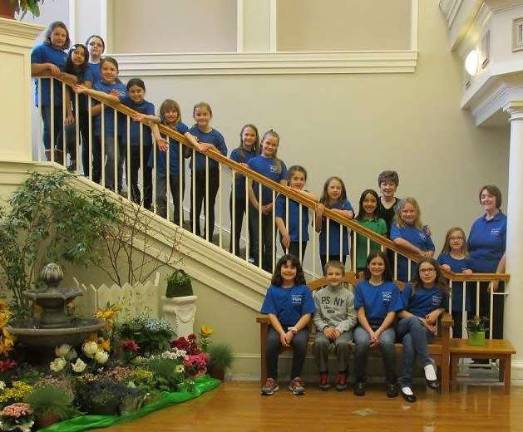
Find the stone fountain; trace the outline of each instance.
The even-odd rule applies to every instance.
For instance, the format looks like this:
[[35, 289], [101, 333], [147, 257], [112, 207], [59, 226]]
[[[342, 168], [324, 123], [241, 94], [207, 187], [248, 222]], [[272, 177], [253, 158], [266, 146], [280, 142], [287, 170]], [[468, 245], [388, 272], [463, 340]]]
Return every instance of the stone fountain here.
[[48, 287], [44, 290], [28, 290], [24, 292], [25, 296], [33, 301], [33, 317], [28, 320], [15, 322], [7, 328], [10, 333], [16, 336], [18, 342], [28, 347], [37, 349], [48, 348], [52, 349], [62, 344], [68, 344], [73, 346], [81, 344], [88, 335], [96, 332], [104, 326], [103, 320], [95, 319], [81, 319], [68, 316], [66, 312], [67, 305], [77, 297], [83, 295], [82, 291], [78, 288], [60, 288], [59, 285], [63, 277], [62, 269], [56, 263], [48, 263], [41, 272], [41, 278]]

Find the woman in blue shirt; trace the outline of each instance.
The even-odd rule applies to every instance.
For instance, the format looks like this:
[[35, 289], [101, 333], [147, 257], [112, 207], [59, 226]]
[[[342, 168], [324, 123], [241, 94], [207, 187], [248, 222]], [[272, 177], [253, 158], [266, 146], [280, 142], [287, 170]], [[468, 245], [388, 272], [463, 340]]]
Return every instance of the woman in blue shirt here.
[[439, 386], [433, 359], [429, 355], [427, 345], [434, 336], [437, 330], [437, 322], [440, 316], [448, 307], [448, 286], [443, 276], [439, 265], [434, 258], [425, 258], [420, 261], [412, 285], [407, 284], [402, 293], [405, 309], [399, 313], [400, 320], [397, 327], [398, 338], [403, 342], [402, 373], [399, 380], [401, 394], [407, 402], [416, 402], [416, 397], [411, 388], [414, 363], [416, 356], [424, 369], [427, 385], [435, 390]]
[[392, 282], [390, 268], [385, 254], [380, 251], [372, 251], [367, 258], [367, 263], [364, 273], [365, 279], [357, 284], [354, 303], [358, 318], [359, 325], [354, 332], [355, 349], [354, 364], [355, 377], [356, 381], [354, 389], [354, 394], [362, 397], [365, 393], [366, 371], [368, 352], [370, 348], [379, 348], [382, 354], [387, 383], [387, 396], [391, 398], [398, 395], [396, 383], [395, 358], [395, 331], [393, 327], [396, 313], [403, 309], [403, 303], [400, 292], [396, 285]]
[[[472, 271], [479, 273], [503, 273], [505, 269], [505, 258], [507, 217], [501, 212], [502, 196], [498, 187], [494, 185], [486, 185], [480, 189], [479, 200], [484, 211], [484, 215], [475, 220], [471, 227], [468, 243]], [[498, 339], [503, 337], [504, 296], [496, 295], [493, 299], [493, 338]], [[480, 297], [479, 314], [490, 316], [490, 294], [486, 283], [482, 283], [480, 289]], [[497, 282], [492, 282], [490, 288], [496, 292], [499, 288]]]
[[[58, 142], [58, 137], [63, 130], [63, 106], [62, 83], [56, 79], [44, 78], [40, 80], [41, 86], [40, 91], [37, 80], [35, 91], [35, 98], [40, 106], [43, 123], [43, 142], [47, 160], [51, 160], [51, 142], [56, 150], [53, 159], [60, 163], [63, 159], [61, 151], [63, 144]], [[31, 55], [31, 76], [36, 77], [50, 75], [55, 78], [62, 78], [67, 55], [65, 50], [69, 48], [70, 42], [68, 29], [63, 22], [55, 21], [48, 26], [44, 42], [33, 49]], [[53, 81], [52, 92], [52, 101], [51, 98], [51, 81]]]
[[308, 325], [315, 310], [315, 304], [310, 290], [305, 283], [305, 279], [302, 267], [298, 258], [292, 255], [284, 255], [277, 263], [261, 309], [262, 313], [268, 314], [271, 325], [268, 330], [266, 347], [267, 379], [261, 390], [263, 395], [270, 395], [279, 390], [277, 382], [278, 370], [278, 357], [283, 347], [293, 346], [293, 355], [291, 375], [291, 381], [288, 389], [295, 395], [300, 395], [304, 393], [303, 381], [300, 377], [306, 353], [309, 334]]
[[[412, 196], [401, 200], [396, 213], [395, 219], [390, 232], [390, 239], [397, 245], [409, 252], [413, 253], [421, 258], [426, 257], [433, 257], [435, 248], [429, 232], [428, 227], [424, 226], [420, 220], [421, 214], [419, 206], [416, 200]], [[397, 279], [404, 282], [408, 282], [411, 277], [416, 274], [417, 268], [416, 262], [410, 260], [410, 272], [407, 258], [398, 254], [397, 259]]]

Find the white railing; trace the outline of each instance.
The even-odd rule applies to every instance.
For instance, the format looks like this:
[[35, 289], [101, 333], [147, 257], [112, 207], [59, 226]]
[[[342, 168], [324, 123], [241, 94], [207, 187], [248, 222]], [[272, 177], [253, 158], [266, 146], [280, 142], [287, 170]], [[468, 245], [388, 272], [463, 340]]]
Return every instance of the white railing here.
[[[117, 193], [121, 193], [126, 183], [126, 197], [148, 207], [151, 211], [183, 227], [221, 249], [229, 250], [239, 259], [271, 273], [275, 266], [277, 255], [290, 252], [287, 248], [277, 245], [277, 229], [275, 225], [275, 205], [278, 194], [285, 197], [285, 224], [289, 227], [290, 203], [298, 207], [298, 228], [297, 251], [301, 258], [305, 250], [304, 265], [313, 278], [321, 274], [319, 238], [314, 215], [319, 203], [308, 196], [281, 184], [274, 182], [213, 150], [205, 152], [205, 168], [196, 174], [196, 150], [183, 135], [164, 125], [159, 125], [159, 132], [169, 143], [169, 148], [165, 153], [165, 176], [158, 173], [160, 151], [154, 141], [149, 150], [144, 143], [145, 134], [150, 132], [151, 122], [134, 122], [133, 117], [137, 113], [121, 104], [95, 96], [87, 96], [87, 113], [80, 112], [80, 96], [68, 89], [68, 85], [62, 81], [62, 106], [73, 103], [74, 124], [67, 126], [65, 110], [51, 110], [49, 148], [44, 152], [42, 141], [38, 141], [36, 153], [40, 161], [47, 160], [66, 166], [77, 174], [84, 175]], [[394, 279], [398, 279], [398, 270], [402, 261], [407, 267], [407, 280], [411, 279], [419, 257], [400, 248], [387, 238], [372, 232], [355, 221], [326, 208], [322, 220], [326, 238], [325, 247], [328, 256], [344, 261], [343, 243], [346, 239], [351, 247], [346, 268], [356, 271], [357, 235], [365, 238], [366, 255], [377, 244], [378, 248], [391, 254]], [[461, 321], [463, 330], [470, 315], [494, 316], [494, 296], [506, 296], [509, 291], [489, 292], [489, 305], [480, 305], [481, 290], [488, 290], [488, 282], [496, 280], [508, 281], [508, 274], [478, 274], [466, 275], [444, 272], [453, 287], [463, 282], [463, 312], [456, 319]], [[272, 208], [264, 215], [249, 203], [250, 188], [260, 204], [265, 187], [269, 191]], [[236, 217], [236, 207], [241, 201], [236, 192], [236, 179], [247, 178], [245, 190], [245, 214], [239, 221]], [[138, 190], [133, 193], [130, 182], [133, 177], [130, 160], [139, 157]], [[177, 172], [170, 172], [171, 147], [176, 145], [179, 160]], [[93, 109], [97, 104], [101, 105], [99, 133], [95, 131]], [[465, 301], [469, 290], [474, 290], [475, 305], [473, 311]], [[131, 127], [139, 128], [138, 143], [131, 143]], [[312, 223], [304, 228], [302, 210], [306, 208]], [[199, 193], [202, 189], [205, 204], [202, 230], [200, 212], [202, 197]], [[62, 116], [61, 130], [55, 130], [54, 115]], [[242, 227], [242, 233], [237, 243], [233, 238], [239, 223]], [[185, 194], [187, 171], [190, 171], [190, 194]], [[110, 119], [114, 129], [110, 135], [106, 135], [106, 122]], [[152, 189], [151, 205], [144, 200], [148, 188]], [[217, 202], [217, 221], [210, 226], [210, 220], [215, 210]], [[339, 238], [330, 238], [331, 230], [339, 231]], [[54, 86], [51, 82], [51, 107], [54, 100]], [[147, 184], [147, 169], [151, 170], [151, 184]], [[304, 241], [303, 228], [308, 233], [309, 242]], [[333, 240], [339, 244], [338, 248], [331, 248]], [[490, 319], [490, 336], [492, 337], [493, 323]], [[227, 207], [232, 193], [231, 210]], [[186, 161], [184, 155], [188, 151], [190, 160]], [[80, 124], [82, 117], [87, 125]], [[219, 187], [210, 184], [217, 181]], [[218, 167], [211, 170], [210, 164]], [[73, 96], [68, 100], [67, 92]], [[41, 82], [39, 87], [41, 101]]]

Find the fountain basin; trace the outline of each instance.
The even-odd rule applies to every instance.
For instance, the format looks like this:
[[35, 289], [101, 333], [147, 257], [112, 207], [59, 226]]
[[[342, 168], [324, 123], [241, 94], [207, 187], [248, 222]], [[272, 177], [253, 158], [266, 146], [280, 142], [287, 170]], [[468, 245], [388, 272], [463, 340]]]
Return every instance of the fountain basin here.
[[98, 319], [74, 319], [68, 324], [59, 328], [38, 328], [38, 321], [30, 320], [12, 323], [11, 325], [7, 326], [7, 330], [16, 337], [18, 342], [30, 347], [39, 348], [54, 348], [62, 344], [68, 344], [74, 346], [80, 345], [89, 335], [95, 333], [105, 326], [105, 321]]

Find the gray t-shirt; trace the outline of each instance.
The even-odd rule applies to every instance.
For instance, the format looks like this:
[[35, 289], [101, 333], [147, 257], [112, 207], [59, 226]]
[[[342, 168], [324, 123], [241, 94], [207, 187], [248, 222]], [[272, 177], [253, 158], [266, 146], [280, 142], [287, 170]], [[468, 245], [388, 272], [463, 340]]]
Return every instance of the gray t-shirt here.
[[316, 311], [313, 318], [314, 323], [318, 331], [323, 331], [327, 327], [333, 327], [342, 332], [350, 331], [357, 324], [357, 316], [354, 307], [354, 296], [351, 290], [341, 283], [339, 286], [327, 286], [315, 291], [313, 295], [316, 307]]

